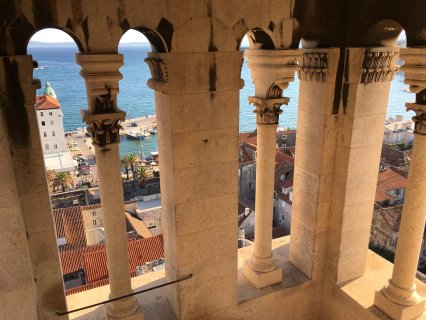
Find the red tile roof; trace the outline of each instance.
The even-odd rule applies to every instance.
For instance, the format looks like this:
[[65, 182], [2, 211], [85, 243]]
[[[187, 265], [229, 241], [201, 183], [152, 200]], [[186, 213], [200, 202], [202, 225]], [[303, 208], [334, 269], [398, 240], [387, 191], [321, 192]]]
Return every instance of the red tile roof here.
[[[147, 262], [164, 258], [164, 252], [163, 235], [158, 235], [149, 238], [131, 241], [128, 244], [130, 271], [135, 272], [137, 266], [141, 266]], [[106, 253], [105, 249], [96, 251], [83, 253], [83, 261], [86, 277], [86, 281], [89, 283], [99, 281], [108, 278], [108, 274]]]
[[276, 153], [275, 158], [276, 163], [279, 163], [285, 161], [289, 163], [294, 164], [294, 158], [288, 155], [283, 153], [283, 152], [278, 149], [276, 149]]
[[407, 179], [395, 172], [389, 169], [387, 169], [379, 173], [378, 177], [375, 202], [383, 201], [390, 198], [388, 192], [391, 190], [405, 188], [407, 183]]
[[251, 132], [239, 133], [240, 143], [246, 143], [253, 146], [257, 146], [257, 132], [255, 131]]
[[58, 249], [61, 251], [85, 247], [87, 245], [86, 240], [86, 236], [84, 228], [83, 220], [82, 211], [89, 210], [97, 209], [101, 207], [101, 204], [95, 204], [93, 205], [83, 206], [79, 206], [57, 209], [53, 209], [53, 215], [57, 236], [57, 238], [65, 238], [67, 242], [66, 246], [62, 246]]
[[392, 231], [397, 232], [399, 231], [403, 207], [403, 205], [398, 206], [386, 208], [380, 208], [380, 213], [382, 216], [386, 223]]
[[61, 251], [60, 253], [60, 257], [63, 274], [67, 274], [72, 273], [84, 268], [83, 259], [83, 255], [86, 253], [97, 251], [106, 249], [104, 244], [95, 244], [97, 245], [87, 246], [82, 248], [78, 248], [73, 250]]
[[55, 109], [59, 109], [62, 107], [61, 106], [58, 100], [51, 96], [43, 95], [41, 96], [37, 96], [35, 106], [36, 110], [44, 110]]

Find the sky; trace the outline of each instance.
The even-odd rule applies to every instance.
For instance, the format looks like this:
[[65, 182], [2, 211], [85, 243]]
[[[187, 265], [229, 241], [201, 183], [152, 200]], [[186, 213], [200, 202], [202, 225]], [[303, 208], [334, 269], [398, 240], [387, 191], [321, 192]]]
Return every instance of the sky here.
[[[72, 38], [67, 34], [63, 31], [51, 28], [47, 28], [42, 30], [38, 32], [32, 37], [30, 41], [45, 42], [49, 43], [66, 42], [74, 42]], [[148, 42], [145, 36], [139, 32], [134, 30], [130, 30], [125, 33], [120, 41], [121, 43], [140, 42]]]
[[[51, 43], [66, 42], [75, 42], [69, 35], [64, 32], [60, 30], [51, 28], [47, 28], [37, 32], [30, 40], [31, 41]], [[120, 41], [120, 43], [133, 43], [138, 42], [143, 43], [147, 43], [148, 41], [145, 36], [141, 33], [135, 30], [129, 29], [123, 36]], [[244, 46], [248, 46], [248, 42], [247, 37], [244, 37], [242, 44]]]

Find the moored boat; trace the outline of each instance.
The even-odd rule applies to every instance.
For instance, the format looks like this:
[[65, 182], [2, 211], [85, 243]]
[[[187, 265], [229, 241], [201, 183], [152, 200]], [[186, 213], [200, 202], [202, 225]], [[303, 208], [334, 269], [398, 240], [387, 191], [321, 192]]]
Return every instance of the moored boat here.
[[126, 135], [128, 139], [133, 140], [143, 140], [145, 136], [144, 135], [142, 132], [136, 131], [130, 131], [126, 132]]

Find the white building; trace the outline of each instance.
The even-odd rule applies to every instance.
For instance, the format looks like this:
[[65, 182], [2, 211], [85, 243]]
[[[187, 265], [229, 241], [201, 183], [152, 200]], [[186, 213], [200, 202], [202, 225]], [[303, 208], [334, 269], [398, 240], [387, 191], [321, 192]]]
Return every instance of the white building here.
[[385, 124], [384, 137], [383, 143], [387, 145], [391, 144], [395, 144], [404, 143], [407, 145], [412, 145], [414, 138], [414, 131], [413, 133], [414, 125], [411, 120], [404, 120], [402, 115], [397, 115], [395, 119], [391, 118], [387, 120]]
[[70, 171], [74, 170], [74, 166], [70, 152], [68, 151], [64, 133], [63, 120], [63, 115], [59, 101], [58, 101], [54, 90], [50, 86], [49, 82], [46, 82], [45, 90], [41, 96], [37, 96], [35, 105], [39, 128], [45, 163], [47, 169], [59, 172], [64, 171]]

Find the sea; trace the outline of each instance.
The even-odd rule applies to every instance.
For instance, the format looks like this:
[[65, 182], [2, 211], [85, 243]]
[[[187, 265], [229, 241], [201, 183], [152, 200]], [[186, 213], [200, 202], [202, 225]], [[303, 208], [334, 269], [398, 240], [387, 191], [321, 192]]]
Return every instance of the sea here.
[[[78, 51], [77, 46], [72, 43], [52, 44], [29, 42], [28, 51], [38, 63], [38, 68], [34, 70], [33, 77], [41, 80], [42, 88], [38, 90], [36, 94], [42, 94], [46, 81], [50, 82], [62, 107], [64, 118], [64, 131], [71, 131], [86, 125], [81, 120], [80, 109], [87, 109], [86, 90], [83, 78], [79, 75], [80, 67], [75, 60], [75, 55]], [[127, 113], [127, 117], [139, 117], [155, 114], [154, 91], [147, 87], [147, 81], [150, 77], [150, 71], [144, 60], [151, 49], [148, 43], [125, 43], [119, 45], [119, 52], [124, 55], [124, 64], [119, 71], [123, 74], [123, 78], [120, 82], [120, 92], [118, 96], [118, 106]], [[243, 63], [241, 76], [245, 83], [240, 92], [240, 132], [252, 131], [256, 128], [255, 115], [252, 111], [253, 107], [248, 105], [248, 96], [254, 95], [254, 88], [246, 62]], [[403, 83], [403, 74], [399, 71], [392, 82], [388, 104], [387, 117], [394, 117], [399, 114], [407, 119], [413, 116], [413, 112], [405, 112], [405, 102], [415, 100], [414, 94], [402, 91], [408, 87]], [[289, 106], [281, 107], [284, 111], [280, 118], [279, 126], [285, 128], [297, 128], [297, 114], [299, 81], [296, 76], [295, 82], [291, 82], [284, 95], [290, 98]], [[141, 143], [122, 137], [120, 144], [120, 155], [123, 156], [130, 153], [141, 153]], [[157, 135], [151, 135], [143, 141], [143, 150], [145, 155], [157, 150]]]

